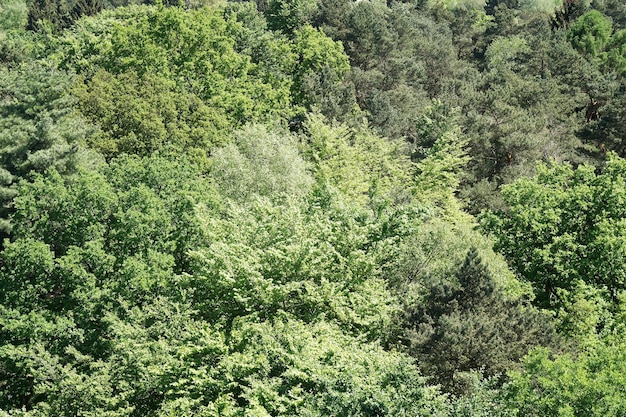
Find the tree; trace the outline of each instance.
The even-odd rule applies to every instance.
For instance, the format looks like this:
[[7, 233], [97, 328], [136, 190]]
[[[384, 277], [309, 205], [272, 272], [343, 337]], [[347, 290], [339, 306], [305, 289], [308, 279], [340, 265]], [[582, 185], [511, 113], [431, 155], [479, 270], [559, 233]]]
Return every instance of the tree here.
[[348, 58], [344, 53], [342, 45], [325, 36], [322, 32], [307, 25], [303, 27], [295, 33], [294, 50], [298, 57], [298, 62], [294, 76], [294, 82], [292, 86], [292, 96], [295, 103], [302, 105], [309, 110], [316, 103], [312, 100], [315, 93], [321, 93], [316, 89], [310, 91], [313, 74], [322, 74], [327, 79], [319, 80], [332, 87], [339, 83], [350, 68]]
[[453, 42], [452, 33], [446, 22], [437, 22], [407, 4], [393, 3], [389, 8], [380, 3], [356, 3], [347, 11], [347, 15], [335, 30], [343, 43], [353, 68], [350, 78], [355, 90], [355, 97], [358, 104], [367, 113], [370, 123], [381, 135], [394, 139], [406, 139], [411, 140], [415, 122], [434, 99], [444, 95], [455, 96], [457, 79], [465, 77], [465, 72], [470, 70], [459, 61]]
[[66, 33], [58, 39], [53, 58], [62, 67], [76, 71], [81, 77], [76, 92], [80, 99], [79, 110], [100, 125], [102, 131], [94, 144], [110, 157], [121, 152], [135, 152], [144, 155], [168, 145], [181, 149], [194, 147], [206, 152], [218, 143], [225, 133], [249, 122], [265, 122], [276, 117], [289, 117], [292, 113], [289, 94], [295, 62], [294, 53], [276, 54], [277, 40], [263, 43], [258, 47], [271, 49], [265, 53], [276, 58], [275, 65], [253, 64], [248, 50], [236, 51], [235, 39], [245, 34], [241, 24], [232, 16], [228, 21], [216, 9], [186, 10], [181, 8], [143, 7], [119, 8], [82, 21], [75, 31]]
[[303, 204], [294, 200], [283, 203], [272, 203], [263, 197], [246, 204], [229, 204], [223, 216], [218, 217], [202, 210], [199, 217], [207, 244], [193, 251], [193, 272], [186, 280], [186, 285], [195, 288], [193, 298], [203, 318], [214, 323], [223, 323], [228, 330], [239, 317], [252, 315], [262, 320], [270, 320], [282, 311], [309, 324], [321, 319], [334, 321], [346, 332], [362, 335], [369, 340], [384, 339], [396, 307], [391, 294], [379, 274], [377, 261], [386, 255], [383, 250], [393, 243], [393, 236], [379, 235], [376, 219], [368, 216], [347, 200], [345, 208], [333, 197], [328, 207], [321, 208], [315, 200]]
[[68, 91], [72, 83], [72, 75], [53, 67], [30, 63], [25, 63], [12, 68], [0, 67], [0, 89], [3, 98], [0, 102], [0, 169], [2, 185], [0, 217], [1, 229], [0, 237], [4, 239], [9, 236], [11, 226], [8, 218], [12, 210], [12, 199], [16, 194], [15, 183], [35, 172], [43, 172], [52, 167], [64, 174], [72, 174], [80, 165], [89, 166], [97, 162], [99, 157], [84, 149], [84, 140], [92, 133], [92, 128], [87, 121], [74, 111], [76, 101]]
[[593, 167], [583, 165], [575, 169], [567, 164], [539, 165], [537, 177], [520, 180], [503, 189], [503, 196], [508, 206], [508, 210], [484, 215], [481, 222], [483, 229], [493, 234], [497, 240], [496, 248], [506, 256], [514, 270], [524, 279], [533, 284], [537, 305], [553, 308], [561, 304], [568, 291], [572, 291], [580, 281], [608, 291], [610, 300], [615, 303], [619, 293], [625, 289], [625, 269], [622, 244], [624, 205], [621, 197], [624, 191], [624, 161], [612, 154], [601, 173], [596, 174]]
[[532, 175], [537, 161], [554, 159], [559, 161], [566, 160], [581, 164], [596, 147], [586, 147], [579, 135], [580, 128], [584, 123], [583, 114], [576, 112], [576, 107], [589, 104], [589, 96], [596, 96], [588, 80], [602, 79], [597, 67], [589, 63], [576, 52], [562, 34], [551, 32], [546, 22], [540, 22], [522, 35], [498, 37], [489, 44], [485, 53], [486, 65], [479, 86], [462, 98], [459, 124], [463, 126], [465, 135], [471, 138], [468, 154], [472, 158], [468, 166], [469, 173], [462, 187], [461, 195], [472, 204], [471, 211], [477, 214], [484, 207], [495, 209], [502, 207], [501, 199], [495, 190], [521, 176]]
[[626, 74], [626, 29], [622, 29], [614, 33], [609, 42], [607, 49], [607, 62], [609, 66], [622, 76]]
[[344, 124], [328, 123], [318, 115], [311, 115], [305, 124], [307, 145], [303, 152], [312, 164], [316, 182], [323, 187], [330, 186], [336, 189], [351, 202], [364, 206], [376, 204], [380, 200], [384, 200], [401, 203], [411, 199], [410, 194], [412, 192], [414, 183], [411, 177], [414, 168], [402, 146], [377, 136], [365, 127], [352, 129]]
[[458, 267], [453, 280], [428, 282], [422, 303], [408, 307], [406, 311], [405, 333], [411, 354], [418, 358], [425, 372], [448, 391], [462, 393], [467, 389], [459, 378], [459, 372], [480, 371], [486, 376], [502, 375], [511, 369], [533, 346], [551, 344], [555, 339], [555, 334], [547, 316], [525, 305], [521, 298], [508, 298], [497, 286], [489, 271], [482, 262], [479, 254], [475, 248], [471, 248], [462, 264]]
[[615, 26], [616, 30], [626, 28], [626, 6], [621, 2], [617, 0], [593, 0], [592, 5], [593, 9], [597, 10], [607, 16], [611, 18]]
[[447, 415], [442, 395], [435, 389], [424, 385], [425, 381], [418, 373], [410, 358], [400, 353], [384, 351], [375, 343], [354, 343], [356, 339], [339, 332], [332, 324], [321, 322], [306, 326], [297, 320], [290, 320], [280, 317], [271, 322], [257, 323], [240, 320], [233, 332], [232, 344], [235, 348], [233, 354], [224, 360], [224, 368], [236, 375], [241, 388], [240, 400], [245, 411], [254, 415], [290, 416], [303, 415], [320, 417], [332, 415], [379, 416], [420, 415], [433, 417]]
[[454, 110], [446, 114], [446, 109], [439, 103], [435, 103], [416, 123], [416, 133], [414, 157], [420, 157], [419, 153], [426, 149], [426, 154], [417, 164], [416, 169], [418, 173], [416, 179], [416, 196], [424, 203], [428, 203], [441, 208], [448, 216], [455, 216], [460, 214], [460, 209], [456, 196], [461, 179], [462, 170], [469, 160], [465, 149], [469, 141], [464, 137], [455, 121]]
[[574, 21], [569, 30], [570, 40], [575, 47], [582, 52], [587, 54], [592, 57], [597, 57], [607, 46], [613, 31], [611, 21], [605, 16], [597, 10], [592, 10], [584, 14]]
[[318, 7], [318, 0], [269, 0], [267, 8], [264, 13], [268, 23], [268, 27], [272, 30], [276, 30], [284, 32], [285, 34], [292, 35], [313, 20]]
[[561, 7], [555, 7], [555, 15], [551, 20], [552, 29], [567, 29], [571, 23], [583, 14], [589, 9], [589, 1], [585, 0], [564, 0]]
[[542, 349], [535, 350], [524, 359], [524, 370], [511, 373], [511, 383], [504, 388], [504, 403], [519, 416], [588, 416], [623, 415], [626, 411], [625, 394], [624, 389], [626, 370], [624, 366], [624, 343], [623, 334], [606, 339], [597, 346], [589, 348], [575, 358], [569, 355], [552, 355], [549, 351]]
[[[125, 157], [91, 171], [80, 169], [72, 175], [61, 176], [52, 169], [45, 175], [34, 175], [31, 182], [21, 181], [15, 203], [13, 240], [1, 251], [0, 285], [3, 291], [0, 300], [1, 343], [0, 348], [0, 384], [7, 387], [0, 399], [2, 410], [34, 409], [45, 415], [73, 415], [90, 412], [102, 415], [140, 415], [149, 406], [150, 389], [163, 383], [167, 370], [160, 374], [150, 371], [149, 366], [165, 366], [166, 359], [173, 361], [181, 355], [186, 362], [185, 347], [198, 338], [209, 338], [205, 324], [188, 323], [192, 309], [186, 303], [176, 275], [189, 270], [189, 249], [199, 245], [199, 227], [194, 210], [196, 201], [209, 208], [215, 205], [214, 193], [198, 168], [181, 157], [178, 161], [157, 157], [146, 159]], [[173, 332], [164, 335], [148, 322], [164, 320]], [[155, 346], [162, 346], [168, 339], [168, 354], [152, 355]], [[157, 342], [144, 335], [151, 331], [160, 335]], [[126, 365], [132, 350], [135, 368]]]
[[[14, 236], [0, 254], [0, 407], [10, 413], [26, 416], [103, 415], [107, 416], [228, 415], [314, 415], [351, 414], [367, 416], [445, 415], [445, 400], [436, 388], [428, 387], [409, 356], [381, 348], [398, 305], [379, 272], [404, 229], [390, 220], [390, 215], [362, 207], [331, 192], [324, 196], [314, 189], [306, 198], [267, 199], [260, 195], [238, 202], [217, 196], [202, 170], [185, 155], [119, 156], [93, 170], [81, 170], [64, 177], [52, 170], [21, 182], [15, 203]], [[241, 152], [252, 159], [256, 133], [252, 128], [239, 134]], [[294, 149], [259, 129], [267, 142], [284, 151]], [[277, 158], [270, 148], [261, 157]]]
[[103, 6], [102, 0], [72, 0], [68, 1], [58, 0], [32, 0], [29, 5], [27, 29], [32, 30], [42, 29], [47, 24], [52, 25], [52, 29], [59, 30], [69, 27], [82, 16], [88, 16], [97, 14], [102, 10]]
[[27, 4], [22, 0], [6, 0], [0, 7], [0, 34], [2, 34], [6, 31], [14, 29], [22, 29], [25, 27], [27, 18]]
[[250, 201], [261, 196], [276, 201], [283, 201], [289, 199], [300, 199], [309, 194], [313, 180], [307, 171], [308, 166], [299, 154], [295, 138], [289, 133], [279, 131], [273, 132], [262, 126], [248, 126], [243, 130], [236, 132], [234, 143], [222, 148], [216, 149], [212, 156], [211, 177], [219, 189], [222, 196], [240, 202]]
[[126, 153], [146, 156], [163, 149], [171, 151], [195, 153], [199, 162], [207, 163], [207, 153], [211, 148], [220, 144], [223, 139], [224, 131], [229, 125], [228, 118], [223, 109], [211, 109], [196, 95], [190, 92], [178, 92], [175, 84], [163, 77], [152, 74], [146, 74], [140, 78], [133, 70], [115, 75], [100, 69], [87, 84], [80, 84], [73, 90], [78, 100], [78, 106], [87, 119], [100, 128], [87, 141], [87, 145], [109, 158], [122, 153]]

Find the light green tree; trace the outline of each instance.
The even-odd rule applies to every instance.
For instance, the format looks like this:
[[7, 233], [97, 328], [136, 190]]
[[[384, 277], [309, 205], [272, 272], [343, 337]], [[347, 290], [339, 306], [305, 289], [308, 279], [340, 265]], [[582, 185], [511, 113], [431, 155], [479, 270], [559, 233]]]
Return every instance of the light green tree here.
[[596, 10], [591, 10], [579, 17], [571, 26], [569, 30], [569, 34], [570, 40], [574, 46], [582, 52], [587, 54], [592, 57], [598, 57], [605, 49], [608, 44], [613, 31], [612, 24], [610, 20], [600, 12]]
[[219, 189], [222, 196], [240, 202], [250, 201], [260, 196], [276, 201], [283, 201], [287, 199], [300, 199], [309, 194], [313, 182], [307, 164], [299, 154], [296, 137], [289, 133], [280, 130], [272, 131], [261, 125], [247, 127], [235, 133], [234, 143], [215, 150], [212, 155], [211, 177]]
[[312, 164], [316, 181], [320, 184], [327, 184], [336, 189], [350, 200], [365, 205], [379, 199], [385, 199], [398, 202], [406, 202], [411, 200], [411, 192], [414, 185], [411, 175], [414, 169], [408, 157], [408, 153], [400, 144], [391, 142], [374, 134], [366, 128], [352, 128], [340, 123], [328, 123], [321, 115], [310, 115], [305, 125], [306, 132], [304, 139], [308, 142], [303, 152]]
[[624, 207], [623, 203], [625, 162], [615, 155], [611, 155], [601, 173], [597, 174], [592, 166], [581, 166], [575, 169], [567, 164], [539, 165], [537, 177], [517, 181], [503, 190], [503, 196], [509, 207], [506, 211], [487, 214], [481, 218], [484, 229], [494, 234], [497, 240], [496, 248], [506, 256], [514, 270], [533, 285], [539, 305], [552, 307], [560, 305], [568, 292], [576, 289], [578, 280], [608, 292], [608, 301], [617, 302], [618, 296], [624, 289], [626, 273], [623, 252]]
[[609, 338], [575, 357], [568, 355], [553, 355], [547, 350], [539, 349], [528, 355], [524, 362], [524, 370], [512, 373], [510, 382], [504, 390], [506, 404], [518, 416], [542, 416], [549, 415], [558, 417], [620, 415], [626, 413], [625, 393], [624, 389], [626, 370], [624, 366], [624, 335], [620, 334]]
[[5, 0], [0, 7], [0, 40], [4, 35], [4, 31], [15, 29], [22, 29], [26, 26], [28, 9], [25, 1], [21, 0]]

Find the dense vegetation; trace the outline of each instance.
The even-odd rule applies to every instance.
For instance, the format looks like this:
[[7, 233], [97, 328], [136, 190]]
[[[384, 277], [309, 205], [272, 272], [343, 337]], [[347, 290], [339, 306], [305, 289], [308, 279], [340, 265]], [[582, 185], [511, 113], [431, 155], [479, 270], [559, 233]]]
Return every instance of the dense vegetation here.
[[252, 2], [216, 0], [0, 0], [0, 416], [237, 416], [497, 416], [626, 416], [626, 83], [626, 7], [621, 0], [389, 0], [259, 0]]

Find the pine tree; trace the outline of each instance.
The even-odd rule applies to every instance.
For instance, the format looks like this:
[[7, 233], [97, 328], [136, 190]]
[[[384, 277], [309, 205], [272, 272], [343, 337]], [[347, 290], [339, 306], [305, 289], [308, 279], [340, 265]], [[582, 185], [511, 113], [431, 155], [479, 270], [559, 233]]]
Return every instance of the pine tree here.
[[467, 254], [465, 259], [457, 274], [460, 287], [454, 297], [459, 300], [460, 307], [469, 310], [476, 308], [488, 308], [495, 301], [493, 297], [501, 295], [496, 290], [495, 283], [486, 267], [482, 261], [476, 248], [472, 247]]
[[554, 345], [556, 341], [555, 333], [547, 317], [537, 310], [527, 307], [521, 299], [508, 297], [497, 287], [493, 277], [484, 264], [476, 248], [472, 247], [459, 267], [454, 280], [432, 283], [424, 295], [425, 304], [407, 310], [406, 336], [410, 353], [418, 358], [425, 373], [449, 392], [463, 393], [465, 388], [459, 377], [463, 372], [480, 371], [486, 376], [499, 376], [516, 367], [517, 363], [534, 345]]

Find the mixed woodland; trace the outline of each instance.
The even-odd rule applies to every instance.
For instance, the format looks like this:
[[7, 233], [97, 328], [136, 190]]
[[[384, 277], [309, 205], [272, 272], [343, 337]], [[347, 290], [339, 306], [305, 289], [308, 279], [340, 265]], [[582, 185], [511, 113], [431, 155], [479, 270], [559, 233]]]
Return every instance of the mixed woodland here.
[[626, 416], [626, 4], [619, 0], [131, 0], [0, 0], [0, 416], [41, 417], [203, 416], [208, 417], [409, 417], [558, 417]]

